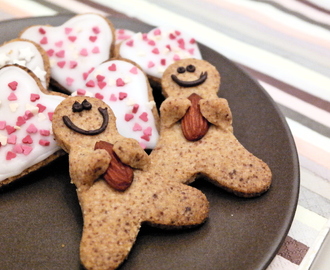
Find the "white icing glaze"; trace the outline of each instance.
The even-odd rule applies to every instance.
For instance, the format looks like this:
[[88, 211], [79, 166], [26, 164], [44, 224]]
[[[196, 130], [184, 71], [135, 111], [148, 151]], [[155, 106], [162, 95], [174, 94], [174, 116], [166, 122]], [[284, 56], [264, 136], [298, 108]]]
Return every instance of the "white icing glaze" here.
[[51, 67], [51, 77], [66, 89], [71, 92], [75, 91], [85, 78], [84, 76], [94, 67], [110, 58], [110, 50], [113, 39], [112, 30], [108, 23], [103, 17], [96, 14], [82, 14], [72, 18], [60, 26], [55, 27], [49, 26], [34, 26], [27, 28], [20, 37], [34, 41], [42, 46], [49, 56]]
[[47, 89], [46, 78], [46, 74], [43, 58], [37, 47], [31, 42], [27, 41], [17, 41], [19, 40], [7, 43], [0, 47], [0, 68], [6, 65], [17, 63], [30, 69], [40, 80], [43, 86]]
[[[19, 174], [26, 169], [42, 161], [60, 149], [55, 142], [52, 133], [51, 123], [49, 116], [63, 99], [62, 97], [51, 95], [47, 95], [41, 92], [35, 80], [24, 70], [15, 66], [9, 66], [0, 69], [0, 140], [1, 144], [0, 149], [0, 181]], [[50, 145], [43, 146], [44, 142]], [[37, 104], [45, 106], [45, 108]]]
[[161, 78], [164, 71], [168, 66], [177, 60], [187, 58], [193, 58], [200, 59], [202, 58], [196, 41], [190, 36], [180, 30], [164, 27], [156, 27], [147, 34], [137, 33], [130, 38], [121, 43], [119, 51], [120, 56], [132, 60], [141, 66], [141, 67], [147, 74], [157, 78]]
[[[155, 124], [155, 120], [151, 110], [154, 105], [154, 101], [149, 102], [147, 80], [145, 74], [138, 68], [127, 61], [115, 60], [110, 60], [100, 65], [90, 74], [86, 80], [87, 84], [75, 91], [72, 95], [79, 95], [92, 96], [101, 99], [111, 107], [116, 117], [116, 122], [118, 131], [122, 136], [135, 139], [144, 147], [150, 149], [154, 148], [158, 139], [159, 135]], [[147, 113], [147, 119], [143, 118]], [[136, 103], [138, 107], [136, 110]]]

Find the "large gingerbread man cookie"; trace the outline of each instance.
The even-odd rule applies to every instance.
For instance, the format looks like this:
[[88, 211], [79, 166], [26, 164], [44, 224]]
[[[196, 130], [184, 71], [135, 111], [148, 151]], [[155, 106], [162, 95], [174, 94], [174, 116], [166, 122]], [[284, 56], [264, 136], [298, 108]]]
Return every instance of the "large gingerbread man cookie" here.
[[55, 137], [60, 146], [69, 153], [69, 165], [72, 182], [76, 185], [78, 197], [81, 205], [84, 223], [83, 232], [80, 248], [80, 256], [85, 269], [114, 269], [122, 263], [132, 248], [142, 223], [147, 223], [157, 226], [175, 228], [195, 226], [204, 222], [208, 214], [208, 203], [206, 198], [200, 191], [182, 183], [174, 182], [157, 177], [149, 173], [150, 165], [149, 157], [141, 147], [136, 140], [122, 137], [117, 131], [113, 112], [103, 101], [95, 98], [75, 96], [67, 98], [56, 109], [53, 118], [53, 129]]
[[217, 93], [220, 85], [220, 75], [214, 66], [204, 60], [186, 59], [175, 62], [165, 71], [162, 80], [162, 86], [163, 94], [167, 97], [161, 106], [160, 111], [161, 124], [159, 141], [150, 156], [151, 160], [151, 167], [155, 174], [167, 178], [171, 177], [177, 181], [184, 183], [190, 183], [200, 174], [207, 176], [210, 181], [226, 190], [243, 197], [251, 197], [259, 195], [269, 189], [271, 183], [272, 175], [268, 165], [244, 148], [234, 135], [232, 127], [232, 115], [227, 100], [218, 97]]

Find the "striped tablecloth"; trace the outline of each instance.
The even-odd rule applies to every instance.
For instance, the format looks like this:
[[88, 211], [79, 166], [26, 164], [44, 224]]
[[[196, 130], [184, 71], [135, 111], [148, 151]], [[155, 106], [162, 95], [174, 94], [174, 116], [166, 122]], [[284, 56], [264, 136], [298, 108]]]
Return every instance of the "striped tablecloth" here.
[[300, 194], [295, 218], [286, 240], [267, 270], [284, 270], [308, 269], [314, 256], [326, 235], [330, 216], [330, 1], [324, 0], [168, 0], [161, 1], [149, 0], [122, 0], [118, 1], [100, 0], [14, 0], [0, 0], [0, 20], [16, 19], [37, 16], [48, 16], [73, 13], [96, 12], [108, 16], [115, 13], [124, 16], [135, 17], [144, 22], [155, 25], [169, 24], [178, 25], [187, 30], [200, 42], [231, 59], [258, 81], [274, 99], [285, 116], [294, 137], [299, 156], [301, 175]]

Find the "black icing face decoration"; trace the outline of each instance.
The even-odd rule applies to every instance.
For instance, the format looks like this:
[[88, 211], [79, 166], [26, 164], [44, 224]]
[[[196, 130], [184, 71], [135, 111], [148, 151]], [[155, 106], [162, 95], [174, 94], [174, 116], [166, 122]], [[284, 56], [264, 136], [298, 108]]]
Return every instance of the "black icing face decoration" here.
[[[101, 115], [102, 115], [103, 119], [103, 121], [101, 127], [97, 129], [91, 130], [85, 130], [80, 128], [74, 124], [68, 116], [63, 116], [63, 121], [68, 128], [78, 133], [85, 135], [96, 135], [102, 133], [107, 127], [109, 122], [109, 118], [107, 110], [107, 108], [103, 108], [99, 107], [98, 110]], [[75, 101], [73, 105], [72, 106], [72, 111], [75, 113], [83, 112], [84, 110], [88, 111], [92, 109], [92, 104], [85, 99], [82, 103]]]
[[[185, 87], [194, 87], [200, 85], [205, 82], [205, 81], [207, 78], [207, 72], [201, 72], [201, 73], [198, 79], [191, 81], [186, 81], [179, 79], [176, 75], [172, 74], [171, 77], [174, 82], [180, 86]], [[180, 74], [187, 72], [195, 72], [196, 69], [195, 66], [190, 64], [191, 65], [189, 65], [185, 67], [181, 66], [177, 68], [177, 72]]]

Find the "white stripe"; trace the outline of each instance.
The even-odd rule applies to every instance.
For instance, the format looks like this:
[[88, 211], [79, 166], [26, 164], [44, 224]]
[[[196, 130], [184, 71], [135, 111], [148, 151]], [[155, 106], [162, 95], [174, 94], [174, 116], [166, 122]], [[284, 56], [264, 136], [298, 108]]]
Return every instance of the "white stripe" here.
[[314, 229], [303, 223], [295, 219], [292, 224], [289, 232], [288, 235], [289, 236], [299, 242], [309, 247], [314, 243], [319, 231]]
[[52, 16], [57, 14], [57, 12], [36, 2], [28, 0], [14, 0], [16, 1], [10, 0], [2, 0], [0, 1], [4, 1], [11, 5], [16, 7], [19, 9], [27, 10], [31, 15], [32, 16]]
[[330, 127], [330, 113], [327, 112], [306, 102], [305, 102], [298, 98], [286, 93], [275, 87], [264, 82], [260, 81], [259, 82], [272, 97], [276, 102], [289, 108], [309, 118], [326, 126]]
[[198, 41], [223, 54], [234, 61], [238, 62], [257, 70], [261, 71], [307, 92], [326, 100], [330, 101], [330, 78], [327, 77], [312, 70], [299, 65], [289, 60], [279, 56], [232, 38], [196, 22], [191, 19], [184, 17], [143, 0], [138, 1], [134, 0], [108, 1], [109, 0], [97, 0], [97, 2], [115, 9], [120, 12], [124, 13], [129, 16], [134, 17], [152, 25], [169, 25], [178, 28], [178, 26], [186, 32], [195, 37]]
[[330, 11], [330, 2], [327, 0], [309, 0], [309, 2], [311, 2], [320, 7], [322, 7], [326, 9], [329, 9]]
[[[330, 201], [330, 183], [326, 180], [319, 177], [305, 168], [301, 168], [300, 172], [301, 174], [301, 185], [314, 192], [314, 193], [318, 194], [327, 199]], [[317, 185], [314, 184], [317, 183]]]
[[298, 265], [295, 264], [286, 259], [285, 258], [278, 255], [277, 254], [271, 263], [266, 269], [267, 270], [276, 270], [280, 269], [291, 270], [296, 270], [298, 269]]
[[321, 231], [327, 223], [327, 219], [303, 207], [299, 205], [298, 204], [297, 209], [295, 215], [294, 220], [299, 221], [312, 228], [318, 231]]

